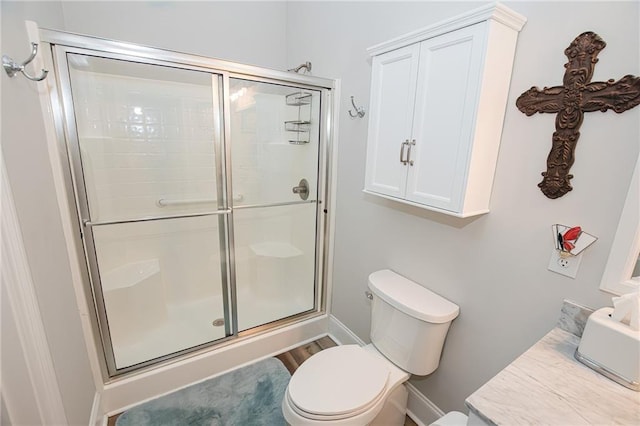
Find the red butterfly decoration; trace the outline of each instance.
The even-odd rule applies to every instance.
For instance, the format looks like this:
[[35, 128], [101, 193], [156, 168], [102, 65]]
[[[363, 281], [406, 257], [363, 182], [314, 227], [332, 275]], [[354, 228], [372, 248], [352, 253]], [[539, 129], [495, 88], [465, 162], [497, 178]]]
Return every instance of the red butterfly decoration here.
[[561, 248], [562, 249], [569, 252], [575, 248], [575, 244], [580, 235], [581, 235], [582, 231], [580, 226], [569, 228], [564, 234], [558, 233], [558, 242]]

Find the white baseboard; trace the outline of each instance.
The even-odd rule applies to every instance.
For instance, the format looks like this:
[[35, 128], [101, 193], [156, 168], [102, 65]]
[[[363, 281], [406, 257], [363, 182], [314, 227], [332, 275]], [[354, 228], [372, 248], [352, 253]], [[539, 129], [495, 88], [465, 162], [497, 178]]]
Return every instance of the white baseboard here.
[[404, 384], [409, 392], [407, 407], [407, 415], [419, 425], [417, 426], [425, 426], [432, 423], [444, 415], [445, 413], [409, 382]]
[[[0, 247], [2, 267], [1, 271], [2, 285], [6, 292], [8, 311], [15, 325], [18, 342], [12, 342], [13, 349], [3, 360], [3, 367], [10, 365], [21, 368], [26, 375], [21, 383], [14, 382], [9, 386], [3, 381], [5, 395], [9, 394], [5, 402], [24, 400], [30, 398], [28, 405], [38, 412], [42, 424], [69, 424], [63, 402], [40, 311], [26, 251], [12, 193], [3, 159], [1, 163], [0, 187], [2, 211], [1, 229], [2, 239]], [[10, 416], [12, 406], [7, 406], [7, 410]], [[18, 361], [19, 357], [24, 357], [24, 363]], [[16, 361], [5, 365], [5, 360]]]
[[363, 347], [366, 343], [361, 339], [341, 322], [337, 318], [330, 314], [329, 316], [328, 329], [329, 336], [337, 343], [341, 345], [352, 344], [357, 344]]
[[[409, 381], [405, 385], [409, 393], [407, 408], [407, 415], [420, 426], [427, 426], [446, 414], [425, 396], [414, 386]], [[365, 345], [365, 342], [361, 339], [333, 315], [329, 315], [329, 321], [328, 328], [330, 337], [339, 344], [354, 344]]]

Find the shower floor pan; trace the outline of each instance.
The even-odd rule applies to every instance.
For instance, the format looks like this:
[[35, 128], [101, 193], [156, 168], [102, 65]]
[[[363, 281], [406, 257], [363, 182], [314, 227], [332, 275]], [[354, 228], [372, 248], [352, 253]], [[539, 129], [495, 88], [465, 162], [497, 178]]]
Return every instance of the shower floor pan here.
[[[213, 325], [214, 321], [220, 318], [223, 311], [222, 295], [179, 304], [167, 304], [167, 318], [142, 332], [129, 333], [125, 330], [112, 334], [112, 341], [117, 369], [127, 367], [225, 337], [225, 327]], [[251, 296], [251, 292], [239, 292], [238, 297], [242, 302], [238, 310], [238, 328], [242, 331], [270, 322], [306, 311], [313, 307], [302, 301], [291, 302], [291, 300], [265, 299], [263, 294], [259, 298]]]

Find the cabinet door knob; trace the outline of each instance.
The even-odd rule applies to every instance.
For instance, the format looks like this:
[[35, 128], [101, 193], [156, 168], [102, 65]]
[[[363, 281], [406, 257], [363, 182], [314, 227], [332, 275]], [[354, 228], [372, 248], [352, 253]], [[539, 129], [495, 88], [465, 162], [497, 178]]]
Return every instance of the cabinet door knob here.
[[407, 143], [409, 147], [407, 153], [407, 159], [404, 164], [405, 164], [408, 162], [410, 166], [413, 166], [414, 162], [413, 160], [410, 160], [411, 152], [411, 148], [416, 145], [416, 143], [415, 139], [413, 139], [410, 144], [407, 139]]
[[[400, 162], [404, 165], [408, 164], [407, 163], [408, 159], [406, 161], [404, 158], [404, 151], [406, 146], [409, 146], [409, 142], [410, 141], [406, 140], [401, 144], [400, 157]], [[409, 149], [410, 151], [410, 146]]]

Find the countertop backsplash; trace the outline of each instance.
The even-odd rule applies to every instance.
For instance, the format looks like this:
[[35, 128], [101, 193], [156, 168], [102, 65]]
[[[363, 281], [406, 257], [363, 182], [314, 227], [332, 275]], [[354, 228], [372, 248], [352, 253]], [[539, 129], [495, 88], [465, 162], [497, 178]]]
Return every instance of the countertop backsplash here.
[[587, 307], [565, 299], [561, 309], [560, 317], [557, 323], [557, 327], [578, 337], [582, 336], [589, 315], [594, 312], [594, 309]]

